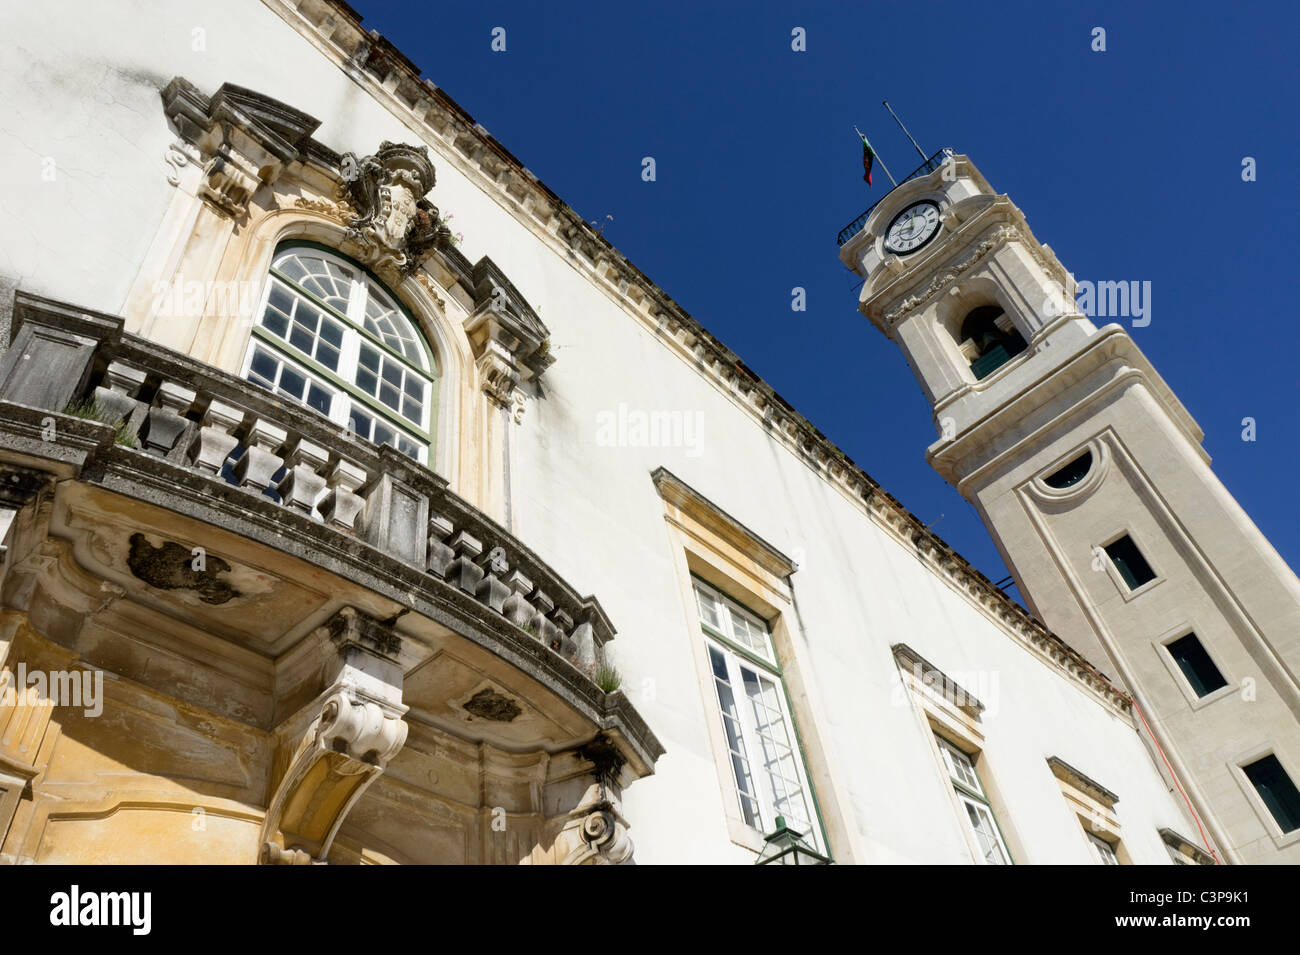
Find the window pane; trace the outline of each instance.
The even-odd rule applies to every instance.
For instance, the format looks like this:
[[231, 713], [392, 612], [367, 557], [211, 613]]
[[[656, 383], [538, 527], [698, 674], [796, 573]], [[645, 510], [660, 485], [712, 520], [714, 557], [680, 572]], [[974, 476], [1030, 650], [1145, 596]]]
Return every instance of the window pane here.
[[697, 585], [696, 592], [698, 607], [703, 622], [714, 629], [720, 631], [722, 627], [717, 600], [712, 593]]
[[310, 356], [312, 352], [312, 347], [314, 343], [314, 336], [301, 325], [295, 323], [290, 332], [289, 340], [292, 345]]
[[734, 692], [728, 680], [725, 658], [721, 651], [714, 647], [709, 647], [711, 666], [715, 676], [715, 686], [728, 748], [733, 777], [736, 784], [741, 810], [746, 824], [756, 828], [761, 827], [755, 788], [751, 775], [747, 750], [739, 721]]
[[1189, 634], [1168, 644], [1167, 648], [1198, 696], [1203, 697], [1227, 685], [1227, 682], [1195, 634]]
[[338, 371], [339, 353], [338, 349], [324, 342], [319, 342], [317, 348], [317, 354], [315, 356], [320, 363], [332, 371]]
[[255, 377], [259, 384], [269, 387], [274, 387], [275, 382], [278, 371], [278, 362], [269, 354], [260, 348], [255, 351], [250, 368], [250, 375]]
[[1089, 832], [1088, 837], [1099, 862], [1104, 865], [1119, 865], [1118, 859], [1112, 844]]
[[287, 291], [281, 286], [273, 282], [269, 296], [269, 305], [281, 312], [287, 314], [290, 312], [293, 304], [293, 299]]
[[279, 384], [281, 389], [297, 398], [301, 398], [306, 384], [306, 378], [295, 370], [288, 367], [283, 367]]
[[331, 394], [315, 382], [311, 382], [309, 386], [309, 392], [307, 400], [307, 404], [322, 414], [328, 416], [330, 411], [331, 399]]
[[1155, 578], [1155, 574], [1130, 536], [1126, 535], [1105, 548], [1106, 552], [1131, 591]]
[[262, 324], [276, 335], [281, 337], [285, 336], [290, 323], [286, 316], [269, 307], [268, 308], [263, 318]]
[[1287, 833], [1300, 828], [1300, 792], [1275, 755], [1271, 754], [1243, 768], [1246, 775], [1283, 832]]
[[986, 807], [968, 799], [963, 799], [971, 827], [975, 835], [979, 850], [985, 863], [995, 865], [1005, 865], [1007, 861], [999, 840], [991, 814]]
[[781, 705], [779, 688], [776, 682], [741, 664], [740, 668], [745, 692], [753, 713], [761, 765], [766, 775], [774, 802], [772, 815], [783, 815], [793, 827], [806, 834], [810, 831], [811, 814], [801, 782], [793, 740], [790, 735]]
[[422, 405], [417, 401], [407, 396], [402, 402], [402, 415], [413, 423], [417, 425], [421, 424], [422, 418]]

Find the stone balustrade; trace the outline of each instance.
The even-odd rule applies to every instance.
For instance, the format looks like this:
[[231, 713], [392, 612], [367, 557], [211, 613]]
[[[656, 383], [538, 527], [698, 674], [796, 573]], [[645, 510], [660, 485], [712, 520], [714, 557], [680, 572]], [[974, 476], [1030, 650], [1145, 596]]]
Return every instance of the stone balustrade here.
[[[581, 596], [507, 530], [448, 489], [444, 478], [390, 447], [370, 444], [308, 409], [205, 364], [120, 331], [120, 324], [103, 315], [47, 310], [44, 300], [32, 300], [21, 310], [26, 319], [0, 367], [0, 399], [62, 413], [76, 408], [105, 422], [118, 427], [117, 442], [214, 480], [221, 480], [365, 542], [474, 598], [591, 676], [602, 647], [615, 633], [597, 600]], [[45, 361], [54, 378], [29, 375], [32, 360]]]

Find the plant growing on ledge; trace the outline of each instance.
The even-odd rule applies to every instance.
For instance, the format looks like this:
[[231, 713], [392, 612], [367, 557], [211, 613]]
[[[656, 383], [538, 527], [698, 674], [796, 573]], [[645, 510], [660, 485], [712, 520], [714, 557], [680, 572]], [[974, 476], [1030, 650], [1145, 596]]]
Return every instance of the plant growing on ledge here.
[[597, 651], [597, 660], [585, 668], [593, 682], [605, 693], [612, 693], [620, 688], [622, 680], [621, 674], [607, 656], [603, 648]]
[[120, 417], [112, 418], [109, 413], [100, 408], [93, 397], [85, 400], [71, 402], [64, 408], [62, 413], [77, 418], [99, 422], [115, 428], [114, 443], [131, 449], [139, 449], [137, 437], [128, 430], [126, 421]]

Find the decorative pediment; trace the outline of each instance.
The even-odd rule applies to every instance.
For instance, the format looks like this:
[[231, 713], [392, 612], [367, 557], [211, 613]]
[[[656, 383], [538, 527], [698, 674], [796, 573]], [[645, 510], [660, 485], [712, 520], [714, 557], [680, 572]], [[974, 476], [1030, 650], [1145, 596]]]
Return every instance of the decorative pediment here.
[[168, 161], [178, 166], [193, 158], [203, 165], [198, 195], [224, 214], [236, 219], [246, 214], [249, 200], [261, 186], [274, 183], [288, 164], [312, 160], [328, 168], [337, 165], [338, 157], [311, 137], [320, 124], [318, 120], [275, 99], [227, 82], [210, 97], [204, 96], [191, 82], [176, 76], [162, 91], [165, 112], [182, 140], [169, 151]]

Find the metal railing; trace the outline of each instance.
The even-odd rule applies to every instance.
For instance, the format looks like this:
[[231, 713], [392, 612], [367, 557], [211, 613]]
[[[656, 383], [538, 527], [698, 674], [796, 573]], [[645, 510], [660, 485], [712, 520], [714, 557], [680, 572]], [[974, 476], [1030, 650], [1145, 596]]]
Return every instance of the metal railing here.
[[922, 164], [910, 173], [903, 179], [840, 231], [837, 237], [837, 245], [841, 246], [860, 231], [874, 209], [898, 187], [907, 182], [928, 174], [939, 168], [947, 157], [953, 155], [953, 149], [945, 146], [933, 154]]

